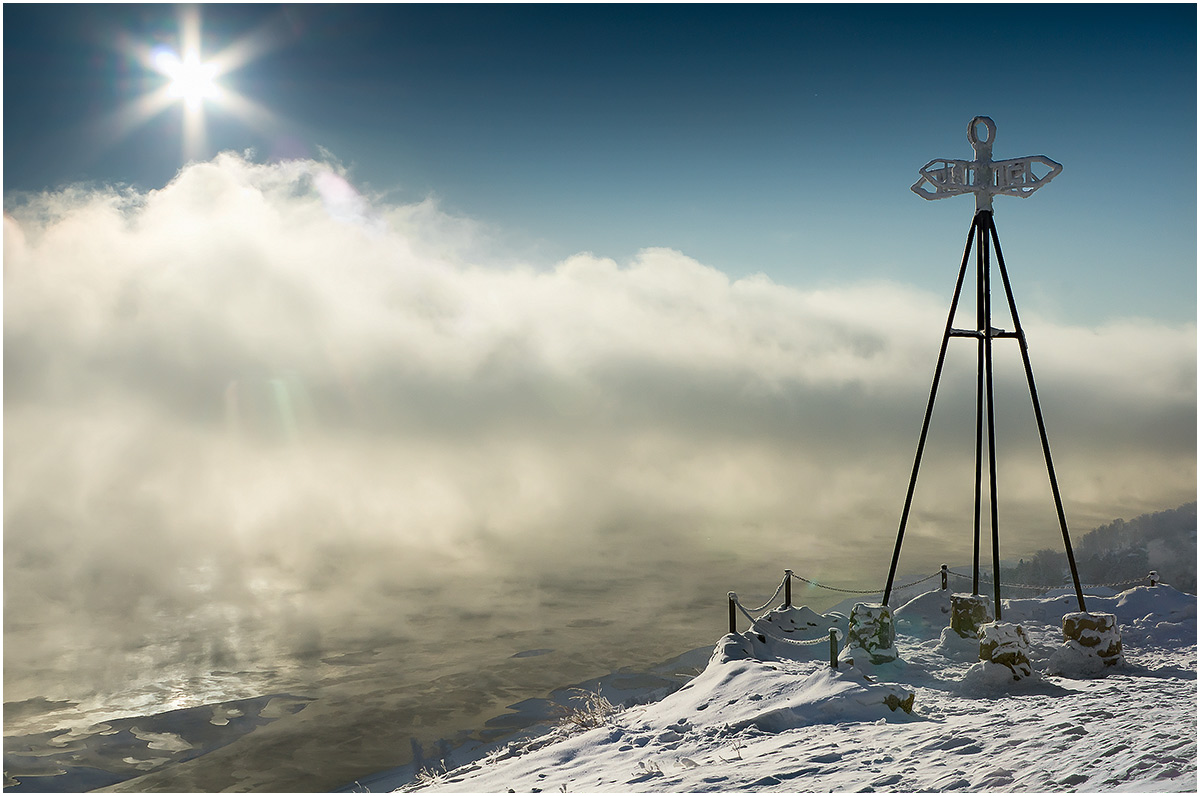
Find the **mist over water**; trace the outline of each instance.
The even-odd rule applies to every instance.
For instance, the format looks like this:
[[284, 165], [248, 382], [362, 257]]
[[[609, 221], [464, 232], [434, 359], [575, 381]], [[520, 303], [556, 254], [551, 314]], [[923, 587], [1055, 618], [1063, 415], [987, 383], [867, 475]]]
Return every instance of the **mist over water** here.
[[[260, 165], [229, 154], [189, 167], [161, 191], [74, 188], [15, 201], [5, 212], [4, 700], [54, 708], [6, 711], [5, 735], [278, 692], [318, 698], [295, 717], [252, 734], [288, 759], [303, 746], [295, 776], [309, 776], [321, 753], [370, 770], [407, 737], [459, 729], [522, 698], [627, 665], [646, 665], [715, 640], [724, 630], [726, 591], [767, 598], [785, 569], [832, 584], [883, 586], [956, 264], [948, 262], [945, 298], [893, 284], [853, 283], [811, 291], [773, 284], [765, 275], [736, 281], [675, 251], [648, 248], [626, 265], [585, 253], [551, 266], [511, 265], [483, 226], [442, 214], [433, 203], [398, 208], [355, 192], [337, 165], [307, 161]], [[1023, 316], [1070, 521], [1078, 529], [1195, 499], [1195, 329], [1129, 319], [1081, 329]], [[950, 354], [903, 554], [902, 571], [926, 572], [970, 557], [974, 415], [974, 351]], [[1017, 354], [996, 366], [999, 431], [1004, 555], [1057, 546], [1058, 529]], [[796, 596], [820, 609], [841, 599], [827, 593]], [[1020, 264], [1010, 264], [1019, 300]]]

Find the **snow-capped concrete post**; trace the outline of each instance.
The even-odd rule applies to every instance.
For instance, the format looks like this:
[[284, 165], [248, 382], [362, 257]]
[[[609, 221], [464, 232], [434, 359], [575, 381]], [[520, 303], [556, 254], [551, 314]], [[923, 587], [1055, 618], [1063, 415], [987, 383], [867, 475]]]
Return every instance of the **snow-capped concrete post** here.
[[838, 667], [837, 657], [838, 659], [837, 634], [837, 630], [831, 627], [829, 631], [830, 647], [830, 657], [831, 669], [836, 670]]
[[1003, 622], [991, 622], [983, 625], [980, 629], [980, 660], [991, 664], [1005, 666], [1012, 672], [1013, 680], [1019, 680], [1032, 675], [1032, 667], [1029, 660], [1029, 640], [1022, 626], [1016, 624]]
[[948, 588], [948, 570], [947, 565], [943, 564], [941, 567], [941, 590], [946, 591]]
[[848, 658], [855, 658], [857, 649], [873, 664], [885, 663], [899, 658], [895, 645], [895, 629], [894, 622], [890, 609], [885, 605], [858, 603], [853, 607], [848, 624], [847, 639], [843, 653], [849, 653]]
[[1064, 643], [1052, 658], [1052, 668], [1057, 669], [1097, 673], [1110, 666], [1120, 665], [1124, 663], [1121, 638], [1115, 615], [1107, 613], [1074, 612], [1064, 615], [1062, 624]]
[[794, 572], [790, 569], [785, 570], [784, 599], [784, 608], [792, 608], [792, 584], [791, 584], [793, 573]]
[[980, 638], [980, 627], [993, 621], [988, 598], [982, 595], [952, 594], [951, 599], [951, 622], [950, 627], [962, 638]]
[[737, 603], [737, 597], [735, 592], [730, 591], [728, 594], [729, 618], [729, 633], [732, 634], [736, 633]]
[[1157, 586], [1159, 582], [1159, 577], [1157, 571], [1149, 571], [1148, 578], [1149, 582], [1148, 585], [1152, 587]]

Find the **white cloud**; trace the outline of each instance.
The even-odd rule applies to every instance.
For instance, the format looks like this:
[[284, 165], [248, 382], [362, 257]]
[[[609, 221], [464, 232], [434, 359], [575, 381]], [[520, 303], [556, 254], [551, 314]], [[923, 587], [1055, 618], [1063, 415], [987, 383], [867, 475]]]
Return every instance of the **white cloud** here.
[[[485, 228], [440, 212], [432, 202], [396, 208], [357, 194], [337, 167], [306, 161], [259, 166], [229, 154], [192, 166], [159, 191], [73, 190], [34, 197], [5, 213], [5, 426], [6, 612], [50, 605], [126, 616], [130, 589], [162, 602], [191, 600], [176, 570], [216, 562], [232, 594], [250, 594], [258, 577], [359, 603], [391, 578], [503, 568], [520, 573], [591, 564], [599, 553], [634, 569], [672, 559], [664, 578], [691, 578], [690, 550], [777, 566], [782, 558], [814, 576], [883, 582], [949, 299], [896, 284], [863, 282], [803, 291], [757, 276], [737, 281], [674, 250], [649, 248], [626, 264], [583, 253], [550, 267], [504, 266], [465, 257], [486, 245]], [[1083, 328], [1024, 318], [1069, 515], [1081, 527], [1195, 499], [1195, 329], [1143, 321]], [[916, 501], [907, 561], [916, 569], [969, 553], [975, 361], [971, 345], [954, 340]], [[1058, 543], [1016, 348], [999, 343], [997, 368], [1002, 452], [1003, 542], [1013, 555]], [[356, 569], [348, 583], [326, 577], [333, 549]], [[637, 537], [634, 554], [611, 540]]]

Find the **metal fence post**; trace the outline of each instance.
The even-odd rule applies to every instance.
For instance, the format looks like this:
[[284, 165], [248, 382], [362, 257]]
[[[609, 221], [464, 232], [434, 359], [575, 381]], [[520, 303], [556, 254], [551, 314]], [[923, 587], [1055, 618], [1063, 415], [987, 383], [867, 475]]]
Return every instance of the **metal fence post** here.
[[789, 569], [785, 570], [784, 605], [785, 608], [791, 608], [792, 606], [791, 579], [792, 581], [793, 571]]
[[948, 586], [948, 570], [947, 565], [943, 564], [941, 567], [941, 590], [947, 590]]
[[735, 592], [730, 591], [728, 594], [729, 618], [729, 634], [736, 634], [736, 611], [737, 597]]
[[830, 646], [830, 659], [831, 669], [835, 670], [838, 668], [837, 657], [837, 629], [831, 628], [829, 632]]

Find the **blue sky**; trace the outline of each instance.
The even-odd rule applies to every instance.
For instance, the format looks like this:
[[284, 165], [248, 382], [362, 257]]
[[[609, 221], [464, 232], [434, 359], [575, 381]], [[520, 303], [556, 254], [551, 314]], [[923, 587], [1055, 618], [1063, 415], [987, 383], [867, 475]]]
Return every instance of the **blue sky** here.
[[[442, 209], [491, 226], [503, 256], [545, 268], [581, 250], [624, 261], [646, 246], [672, 247], [735, 278], [761, 271], [782, 285], [813, 286], [878, 277], [948, 294], [971, 212], [969, 198], [926, 203], [907, 190], [920, 166], [936, 157], [967, 158], [966, 123], [978, 113], [997, 121], [996, 158], [1043, 153], [1066, 166], [1054, 183], [1029, 200], [997, 200], [997, 222], [1022, 306], [1070, 321], [1098, 323], [1132, 315], [1182, 322], [1196, 316], [1196, 9], [1180, 5], [922, 6], [199, 6], [205, 58], [239, 42], [253, 42], [256, 55], [220, 80], [272, 115], [254, 122], [217, 103], [207, 107], [207, 154], [252, 149], [259, 160], [332, 153], [359, 188], [399, 203], [435, 196]], [[35, 190], [80, 180], [162, 187], [181, 167], [181, 110], [175, 106], [113, 140], [102, 120], [165, 79], [134, 60], [128, 43], [177, 44], [180, 13], [172, 6], [5, 6], [5, 191]]]

